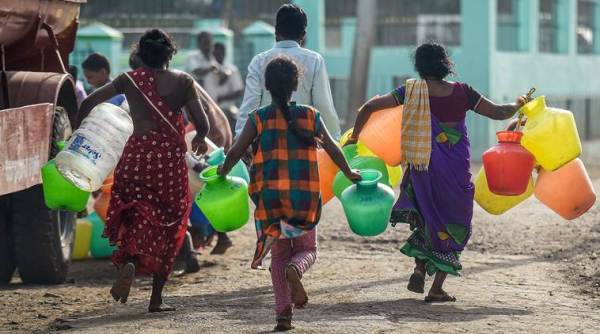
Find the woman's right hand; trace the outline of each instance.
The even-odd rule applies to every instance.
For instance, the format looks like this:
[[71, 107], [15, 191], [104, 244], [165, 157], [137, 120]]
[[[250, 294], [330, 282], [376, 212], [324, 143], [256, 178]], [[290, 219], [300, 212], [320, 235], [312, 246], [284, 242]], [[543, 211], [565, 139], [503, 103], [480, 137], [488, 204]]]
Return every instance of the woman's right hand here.
[[352, 181], [354, 183], [358, 182], [362, 180], [362, 178], [358, 170], [349, 170], [349, 171], [344, 173], [346, 177]]

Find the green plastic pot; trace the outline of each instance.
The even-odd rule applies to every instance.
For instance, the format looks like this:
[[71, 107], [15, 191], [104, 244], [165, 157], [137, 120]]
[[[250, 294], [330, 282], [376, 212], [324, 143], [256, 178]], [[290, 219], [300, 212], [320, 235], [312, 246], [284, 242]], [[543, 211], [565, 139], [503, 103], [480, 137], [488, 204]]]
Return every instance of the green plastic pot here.
[[200, 175], [200, 179], [204, 182], [204, 185], [196, 197], [195, 202], [204, 214], [214, 229], [219, 232], [228, 232], [236, 230], [244, 226], [247, 222], [249, 218], [249, 209], [247, 183], [239, 177], [230, 176], [222, 177], [217, 174], [217, 166], [211, 166], [203, 171]]
[[51, 160], [41, 168], [44, 199], [47, 207], [53, 210], [59, 210], [77, 212], [83, 211], [86, 207], [90, 194], [90, 193], [79, 189], [62, 176], [58, 170], [54, 161], [55, 160]]
[[[368, 156], [356, 156], [348, 160], [349, 164], [352, 169], [364, 170], [369, 169], [373, 169], [379, 171], [382, 175], [381, 180], [385, 185], [391, 186], [388, 173], [388, 169], [384, 161], [376, 157]], [[333, 186], [333, 191], [335, 196], [340, 199], [343, 192], [345, 190], [353, 184], [352, 181], [347, 178], [342, 171], [339, 171], [334, 179]]]
[[379, 235], [385, 231], [389, 223], [389, 220], [394, 202], [394, 191], [388, 186], [379, 182], [382, 177], [382, 173], [376, 170], [369, 169], [360, 171], [362, 180], [356, 184], [351, 186], [344, 191], [341, 196], [341, 200], [350, 228], [355, 234], [366, 237]]
[[[219, 148], [208, 154], [206, 161], [211, 166], [217, 166], [223, 164], [225, 160], [226, 156], [223, 148]], [[238, 163], [233, 167], [231, 171], [228, 175], [241, 178], [248, 184], [250, 183], [250, 177], [247, 169], [245, 165], [242, 161], [238, 161]]]
[[111, 257], [116, 247], [110, 245], [108, 239], [102, 236], [104, 231], [105, 225], [101, 218], [100, 218], [96, 212], [94, 212], [87, 217], [88, 221], [92, 224], [92, 237], [91, 241], [90, 252], [93, 258], [106, 258]]

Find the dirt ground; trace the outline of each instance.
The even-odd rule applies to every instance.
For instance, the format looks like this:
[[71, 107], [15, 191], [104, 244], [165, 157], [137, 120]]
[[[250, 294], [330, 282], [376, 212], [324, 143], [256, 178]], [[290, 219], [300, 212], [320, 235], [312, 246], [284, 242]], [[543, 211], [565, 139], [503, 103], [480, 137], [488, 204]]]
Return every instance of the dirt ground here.
[[[397, 251], [410, 231], [405, 227], [390, 228], [380, 237], [365, 239], [350, 233], [338, 202], [334, 200], [325, 206], [323, 220], [319, 227], [319, 260], [304, 279], [310, 298], [309, 308], [295, 313], [295, 333], [359, 333], [476, 332], [597, 333], [600, 321], [600, 204], [579, 220], [566, 222], [533, 198], [503, 216], [491, 216], [477, 206], [473, 223], [473, 236], [462, 258], [464, 269], [462, 277], [449, 277], [446, 288], [459, 299], [456, 303], [430, 305], [423, 303], [423, 296], [406, 291], [406, 286], [413, 262]], [[108, 293], [115, 272], [110, 262], [91, 260], [73, 263], [69, 283], [57, 286], [22, 286], [16, 278], [11, 286], [0, 288], [0, 332], [164, 333], [177, 332], [202, 333], [268, 333], [274, 325], [273, 298], [268, 271], [254, 271], [249, 268], [255, 237], [253, 224], [249, 224], [242, 230], [231, 235], [235, 245], [226, 256], [219, 257], [202, 254], [203, 268], [199, 273], [187, 275], [176, 274], [167, 286], [166, 301], [179, 309], [174, 314], [147, 314], [146, 309], [150, 290], [149, 279], [137, 279], [127, 305], [114, 304]], [[600, 189], [600, 166], [589, 168], [596, 188]]]

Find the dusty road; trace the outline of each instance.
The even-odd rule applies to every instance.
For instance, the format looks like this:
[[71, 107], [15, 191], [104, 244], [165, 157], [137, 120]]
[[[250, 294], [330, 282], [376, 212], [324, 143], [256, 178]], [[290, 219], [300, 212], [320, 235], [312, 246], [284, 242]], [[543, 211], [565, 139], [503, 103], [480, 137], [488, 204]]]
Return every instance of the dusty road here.
[[[447, 290], [457, 296], [457, 303], [429, 305], [422, 302], [423, 296], [406, 291], [407, 281], [413, 262], [399, 253], [398, 249], [409, 231], [404, 227], [390, 228], [380, 237], [368, 239], [360, 238], [349, 231], [339, 205], [335, 200], [326, 205], [319, 233], [319, 260], [304, 279], [310, 298], [309, 308], [295, 312], [295, 333], [389, 333], [462, 332], [597, 333], [600, 322], [600, 208], [598, 204], [583, 218], [570, 222], [564, 221], [534, 199], [500, 217], [494, 217], [476, 208], [473, 236], [463, 256], [463, 277], [448, 279]], [[270, 331], [274, 325], [273, 300], [268, 272], [249, 270], [255, 237], [252, 223], [232, 235], [235, 246], [225, 257], [201, 255], [205, 267], [197, 274], [175, 276], [167, 287], [167, 302], [179, 308], [175, 313], [157, 315], [145, 313], [150, 290], [149, 279], [137, 279], [128, 305], [114, 304], [107, 294], [115, 271], [108, 261], [87, 261], [74, 263], [70, 283], [59, 286], [21, 286], [17, 280], [9, 287], [0, 288], [0, 332], [134, 333], [257, 333]], [[591, 172], [596, 189], [600, 189], [600, 168], [593, 168]]]

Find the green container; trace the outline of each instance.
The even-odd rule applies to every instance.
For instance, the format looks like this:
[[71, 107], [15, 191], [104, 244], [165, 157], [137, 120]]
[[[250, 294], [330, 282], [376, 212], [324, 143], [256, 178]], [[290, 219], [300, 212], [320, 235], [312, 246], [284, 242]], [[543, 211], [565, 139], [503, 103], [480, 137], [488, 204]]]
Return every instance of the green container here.
[[47, 207], [53, 210], [60, 210], [76, 212], [82, 211], [86, 208], [90, 193], [81, 190], [71, 183], [59, 173], [54, 160], [51, 160], [41, 168], [43, 190], [45, 202]]
[[195, 202], [204, 214], [214, 229], [219, 232], [228, 232], [236, 230], [244, 226], [247, 222], [249, 218], [249, 209], [247, 183], [239, 177], [230, 176], [222, 177], [217, 174], [217, 166], [211, 166], [203, 171], [200, 175], [200, 179], [204, 182], [204, 185], [196, 197]]
[[[382, 176], [381, 180], [385, 185], [391, 186], [388, 173], [388, 169], [384, 161], [376, 157], [368, 156], [357, 156], [357, 145], [348, 145], [343, 148], [344, 154], [351, 168], [360, 170], [373, 169], [381, 172]], [[343, 191], [352, 185], [352, 181], [345, 177], [344, 172], [340, 171], [336, 174], [333, 183], [333, 191], [335, 196], [340, 200]]]
[[[238, 177], [243, 179], [248, 185], [250, 182], [250, 177], [247, 169], [245, 165], [242, 161], [239, 161], [232, 169], [228, 175]], [[226, 156], [222, 147], [208, 154], [206, 161], [211, 166], [217, 166], [223, 164], [225, 160]]]
[[389, 220], [394, 202], [394, 192], [390, 187], [378, 182], [382, 177], [382, 173], [376, 170], [369, 170], [360, 171], [362, 180], [344, 191], [341, 196], [341, 201], [351, 230], [355, 233], [361, 236], [375, 236], [384, 232], [388, 226]]
[[101, 218], [96, 214], [98, 213], [94, 212], [87, 217], [87, 218], [92, 225], [92, 237], [91, 241], [90, 252], [93, 258], [106, 258], [111, 257], [116, 247], [110, 245], [108, 239], [102, 236], [104, 231], [105, 225]]

